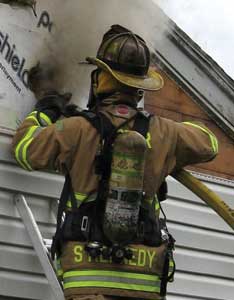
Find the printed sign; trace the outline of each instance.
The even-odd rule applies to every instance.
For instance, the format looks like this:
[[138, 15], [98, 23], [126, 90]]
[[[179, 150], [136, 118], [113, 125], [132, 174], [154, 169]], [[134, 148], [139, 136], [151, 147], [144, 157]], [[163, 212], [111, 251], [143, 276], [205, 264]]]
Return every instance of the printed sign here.
[[37, 29], [37, 25], [38, 21], [35, 17], [31, 9], [11, 7], [5, 4], [0, 4], [0, 78], [1, 82], [0, 89], [0, 129], [14, 130], [26, 115], [26, 114], [32, 110], [35, 103], [34, 95], [30, 92], [28, 84], [28, 70], [40, 60], [40, 48], [47, 56], [50, 50], [46, 41], [50, 39], [49, 34], [45, 31]]
[[100, 0], [96, 1], [88, 0], [71, 0], [67, 1], [61, 0], [39, 0], [36, 7], [37, 18], [30, 7], [18, 7], [0, 3], [0, 82], [0, 130], [14, 131], [18, 125], [33, 108], [36, 100], [28, 85], [28, 71], [39, 62], [53, 68], [56, 73], [56, 79], [53, 87], [60, 92], [69, 92], [73, 93], [72, 102], [83, 108], [86, 108], [90, 84], [90, 73], [94, 67], [86, 64], [80, 64], [88, 56], [95, 56], [103, 35], [108, 30], [112, 24], [121, 24], [143, 36], [148, 41], [154, 41], [156, 34], [150, 29], [155, 27], [156, 13], [152, 13], [156, 8], [152, 1], [130, 0], [123, 1], [109, 0]]

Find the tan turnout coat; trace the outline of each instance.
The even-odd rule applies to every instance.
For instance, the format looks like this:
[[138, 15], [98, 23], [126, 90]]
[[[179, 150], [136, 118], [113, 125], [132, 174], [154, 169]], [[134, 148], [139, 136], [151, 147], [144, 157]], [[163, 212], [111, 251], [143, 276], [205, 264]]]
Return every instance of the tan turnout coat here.
[[[18, 129], [13, 139], [13, 149], [16, 159], [21, 166], [28, 170], [53, 170], [58, 171], [64, 174], [68, 171], [71, 177], [73, 187], [77, 200], [82, 202], [93, 196], [97, 190], [98, 178], [95, 172], [94, 160], [99, 144], [99, 134], [88, 121], [81, 117], [72, 117], [57, 121], [55, 124], [51, 124], [49, 118], [45, 115], [41, 114], [41, 118], [45, 126], [42, 127], [37, 120], [35, 111], [26, 118]], [[191, 122], [179, 123], [157, 116], [151, 118], [149, 131], [150, 135], [149, 143], [152, 147], [147, 149], [144, 179], [144, 190], [147, 198], [152, 198], [155, 194], [166, 176], [170, 174], [173, 170], [182, 168], [187, 165], [209, 161], [215, 157], [218, 150], [217, 141], [214, 135], [202, 124]], [[127, 95], [118, 95], [118, 97], [105, 101], [101, 109], [114, 125], [119, 125], [128, 118], [135, 114], [136, 110], [129, 106], [121, 104], [117, 104], [116, 100], [125, 100]], [[159, 295], [141, 292], [118, 291], [118, 289], [104, 289], [100, 288], [89, 290], [89, 293], [106, 294], [144, 298], [162, 299]], [[66, 246], [64, 257], [64, 267], [69, 266], [69, 253], [75, 254], [72, 242]], [[68, 296], [81, 293], [85, 294], [88, 293], [87, 288], [79, 289], [68, 289], [65, 294]], [[133, 125], [132, 122], [126, 126], [130, 129]], [[112, 269], [115, 270], [116, 266], [112, 264]], [[74, 267], [70, 262], [72, 270]]]

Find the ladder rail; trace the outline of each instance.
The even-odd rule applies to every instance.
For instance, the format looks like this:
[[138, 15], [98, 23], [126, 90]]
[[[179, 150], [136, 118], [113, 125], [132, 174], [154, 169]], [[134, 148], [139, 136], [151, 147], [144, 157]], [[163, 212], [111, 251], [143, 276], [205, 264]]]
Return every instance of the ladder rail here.
[[54, 269], [53, 264], [49, 256], [49, 253], [43, 241], [43, 239], [30, 207], [29, 207], [25, 198], [23, 194], [18, 194], [14, 196], [14, 201], [20, 215], [32, 242], [35, 252], [36, 252], [40, 262], [44, 271], [49, 284], [51, 287], [55, 297], [55, 299], [60, 300], [64, 300], [63, 290], [59, 282]]

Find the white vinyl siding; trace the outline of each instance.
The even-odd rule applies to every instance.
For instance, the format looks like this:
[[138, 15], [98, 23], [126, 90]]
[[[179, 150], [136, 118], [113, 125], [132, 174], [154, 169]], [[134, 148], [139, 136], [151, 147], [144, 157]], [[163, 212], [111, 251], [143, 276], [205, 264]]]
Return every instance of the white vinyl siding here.
[[[233, 232], [219, 216], [201, 200], [186, 188], [169, 177], [169, 196], [163, 207], [168, 219], [168, 226], [176, 241], [176, 249], [175, 254], [177, 269], [174, 283], [168, 285], [168, 289], [169, 293], [168, 300], [191, 300], [195, 299], [226, 300], [232, 300], [234, 293], [234, 255], [233, 251], [234, 241], [234, 236]], [[234, 190], [232, 182], [197, 174], [198, 178], [202, 179], [210, 188], [221, 196], [230, 207], [233, 207]]]

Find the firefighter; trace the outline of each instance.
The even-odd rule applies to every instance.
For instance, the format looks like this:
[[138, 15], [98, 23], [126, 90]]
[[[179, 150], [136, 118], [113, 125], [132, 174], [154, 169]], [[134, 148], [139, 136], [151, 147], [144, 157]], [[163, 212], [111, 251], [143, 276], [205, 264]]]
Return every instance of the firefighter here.
[[[13, 151], [16, 159], [20, 166], [27, 170], [54, 170], [66, 175], [66, 180], [60, 201], [60, 209], [57, 229], [54, 239], [54, 250], [61, 265], [59, 272], [62, 278], [66, 300], [87, 299], [118, 299], [116, 297], [146, 299], [165, 299], [167, 282], [172, 280], [174, 267], [172, 253], [174, 240], [168, 231], [165, 220], [159, 219], [160, 203], [158, 199], [162, 198], [158, 192], [166, 177], [173, 172], [187, 165], [211, 161], [218, 153], [218, 142], [213, 133], [201, 123], [191, 122], [179, 123], [140, 111], [137, 106], [145, 91], [158, 92], [163, 86], [163, 79], [150, 65], [150, 51], [143, 39], [129, 30], [118, 25], [113, 25], [104, 36], [95, 58], [88, 57], [87, 61], [97, 67], [91, 74], [91, 86], [88, 104], [89, 112], [79, 113], [73, 105], [69, 104], [71, 95], [57, 93], [47, 82], [45, 89], [40, 91], [40, 97], [33, 112], [27, 116], [18, 129], [13, 139]], [[35, 85], [41, 77], [35, 72], [31, 77], [32, 89], [37, 95], [38, 89]], [[133, 140], [142, 146], [129, 148]], [[60, 216], [65, 210], [66, 217], [63, 223]]]

